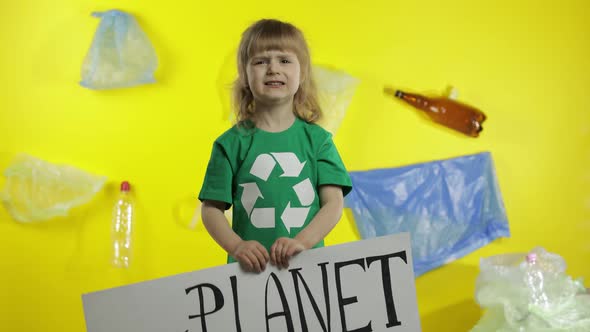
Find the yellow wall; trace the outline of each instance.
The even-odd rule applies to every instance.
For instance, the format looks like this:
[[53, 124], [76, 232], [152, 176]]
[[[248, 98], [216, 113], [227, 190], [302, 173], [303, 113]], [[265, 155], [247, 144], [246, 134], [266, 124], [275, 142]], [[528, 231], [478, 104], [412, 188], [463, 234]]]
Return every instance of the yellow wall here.
[[[590, 112], [587, 107], [590, 84], [590, 5], [585, 0], [567, 0], [545, 4], [541, 1], [397, 1], [211, 1], [166, 2], [151, 0], [137, 1], [23, 0], [0, 3], [0, 169], [5, 169], [17, 153], [24, 152], [57, 164], [66, 163], [109, 178], [109, 184], [86, 209], [79, 209], [70, 217], [35, 225], [19, 224], [0, 208], [0, 331], [84, 331], [81, 293], [223, 264], [225, 254], [215, 245], [201, 225], [192, 231], [186, 227], [205, 169], [213, 139], [228, 127], [221, 113], [226, 101], [220, 97], [220, 87], [243, 28], [258, 18], [275, 17], [291, 21], [306, 33], [315, 63], [342, 69], [362, 80], [335, 141], [349, 170], [391, 167], [491, 150], [508, 214], [512, 235], [417, 279], [418, 302], [424, 331], [467, 331], [479, 318], [480, 312], [472, 297], [479, 259], [493, 254], [526, 251], [537, 245], [564, 256], [571, 276], [590, 278]], [[114, 91], [93, 92], [78, 86], [80, 67], [99, 21], [90, 17], [91, 11], [118, 8], [134, 13], [156, 47], [161, 62], [154, 85]], [[480, 107], [489, 116], [482, 137], [472, 140], [430, 123], [409, 108], [381, 93], [383, 85], [391, 85], [425, 93], [440, 93], [449, 84], [458, 88], [460, 100]], [[118, 181], [131, 180], [137, 195], [136, 256], [129, 271], [116, 270], [109, 265], [109, 234], [110, 212]], [[330, 245], [359, 239], [353, 222], [346, 216], [326, 240]]]

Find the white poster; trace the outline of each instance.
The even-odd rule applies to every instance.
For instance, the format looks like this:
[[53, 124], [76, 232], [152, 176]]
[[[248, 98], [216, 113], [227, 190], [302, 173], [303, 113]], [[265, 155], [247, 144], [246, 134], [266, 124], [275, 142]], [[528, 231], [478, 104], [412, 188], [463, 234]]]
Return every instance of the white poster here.
[[364, 331], [414, 332], [421, 331], [418, 313], [409, 234], [404, 233], [305, 251], [291, 259], [289, 268], [280, 270], [269, 264], [263, 273], [244, 273], [237, 263], [86, 294], [82, 297], [88, 332], [317, 332]]

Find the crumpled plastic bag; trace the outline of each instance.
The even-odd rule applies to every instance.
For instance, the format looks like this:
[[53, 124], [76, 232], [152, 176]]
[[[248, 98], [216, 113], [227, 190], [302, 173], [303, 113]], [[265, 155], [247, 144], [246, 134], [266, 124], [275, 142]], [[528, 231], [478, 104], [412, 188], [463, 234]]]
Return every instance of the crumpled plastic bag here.
[[345, 115], [359, 82], [359, 80], [344, 72], [330, 69], [315, 64], [312, 69], [314, 79], [317, 87], [319, 103], [323, 113], [323, 118], [317, 123], [331, 133], [335, 135]]
[[[177, 202], [174, 207], [174, 218], [179, 225], [186, 228], [190, 230], [197, 230], [202, 221], [201, 215], [202, 205], [200, 201], [191, 195]], [[232, 214], [233, 208], [224, 211], [224, 214], [230, 224], [232, 223], [233, 213]]]
[[90, 48], [83, 63], [81, 74], [82, 78], [80, 84], [86, 88], [95, 89], [107, 89], [127, 87], [155, 82], [154, 75], [158, 62], [156, 53], [151, 43], [146, 35], [141, 29], [133, 16], [118, 10], [112, 10], [105, 12], [96, 12], [91, 15], [101, 19]]
[[359, 233], [363, 239], [403, 232], [410, 232], [415, 276], [419, 275], [463, 256], [487, 244], [497, 238], [510, 236], [507, 218], [490, 153], [486, 152], [477, 154], [395, 168], [350, 172], [353, 189], [345, 198], [345, 205], [352, 210]]
[[70, 209], [89, 202], [105, 183], [107, 177], [93, 175], [67, 165], [55, 165], [28, 155], [20, 155], [5, 169], [4, 174], [6, 181], [4, 189], [0, 196], [6, 208], [15, 220], [25, 223], [38, 222], [61, 216], [67, 216]]
[[497, 255], [481, 259], [480, 264], [480, 273], [477, 279], [475, 297], [480, 306], [486, 310], [483, 316], [471, 332], [561, 332], [590, 331], [590, 296], [587, 292], [581, 280], [574, 280], [565, 274], [566, 263], [561, 256], [547, 252], [543, 247], [536, 247], [528, 255], [521, 253]]

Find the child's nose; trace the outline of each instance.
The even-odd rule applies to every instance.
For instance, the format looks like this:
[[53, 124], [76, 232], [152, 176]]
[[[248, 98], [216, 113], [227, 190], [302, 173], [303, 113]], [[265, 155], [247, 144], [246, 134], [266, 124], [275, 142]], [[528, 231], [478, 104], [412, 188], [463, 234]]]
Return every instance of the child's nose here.
[[271, 61], [268, 66], [267, 69], [267, 74], [272, 74], [277, 73], [278, 67], [278, 63], [273, 61]]

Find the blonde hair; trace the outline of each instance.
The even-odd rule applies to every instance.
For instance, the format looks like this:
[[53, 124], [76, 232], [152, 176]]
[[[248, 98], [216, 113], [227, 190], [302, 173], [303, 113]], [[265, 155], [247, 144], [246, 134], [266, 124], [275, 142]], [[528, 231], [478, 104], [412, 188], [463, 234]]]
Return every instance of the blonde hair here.
[[247, 120], [252, 120], [255, 114], [254, 97], [248, 85], [248, 80], [246, 68], [249, 60], [256, 53], [269, 50], [280, 50], [291, 51], [295, 53], [300, 63], [300, 86], [294, 97], [294, 114], [306, 122], [313, 123], [319, 120], [322, 114], [318, 101], [316, 87], [311, 74], [311, 62], [309, 50], [302, 32], [292, 24], [272, 19], [263, 19], [256, 22], [243, 32], [237, 55], [238, 76], [233, 87], [233, 104], [236, 115], [237, 124], [243, 124]]

